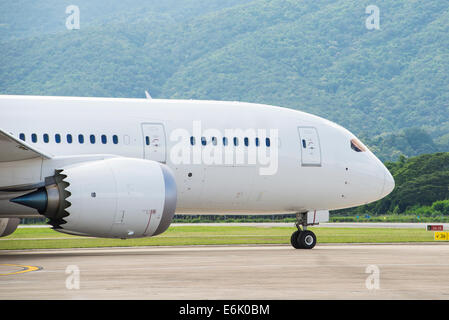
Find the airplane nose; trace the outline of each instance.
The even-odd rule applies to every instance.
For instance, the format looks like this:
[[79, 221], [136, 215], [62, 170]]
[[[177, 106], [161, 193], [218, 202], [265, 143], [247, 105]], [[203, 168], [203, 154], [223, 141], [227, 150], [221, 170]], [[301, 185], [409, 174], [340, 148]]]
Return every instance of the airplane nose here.
[[386, 196], [392, 192], [395, 186], [395, 182], [393, 177], [389, 171], [385, 166], [384, 168], [384, 184], [383, 189], [381, 195], [382, 198]]

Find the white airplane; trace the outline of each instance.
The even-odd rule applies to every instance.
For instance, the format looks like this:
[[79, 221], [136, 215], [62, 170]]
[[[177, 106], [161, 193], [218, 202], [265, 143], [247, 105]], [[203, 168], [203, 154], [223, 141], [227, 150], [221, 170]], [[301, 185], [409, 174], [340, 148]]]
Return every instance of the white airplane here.
[[16, 228], [20, 218], [45, 216], [54, 229], [67, 234], [111, 238], [133, 238], [156, 236], [168, 228], [175, 214], [297, 214], [297, 230], [292, 234], [291, 243], [295, 248], [314, 248], [317, 237], [306, 227], [328, 220], [330, 210], [359, 206], [381, 199], [394, 190], [394, 180], [382, 162], [348, 130], [325, 119], [292, 109], [249, 103], [212, 101], [23, 96], [5, 96], [0, 96], [0, 236], [10, 235]]

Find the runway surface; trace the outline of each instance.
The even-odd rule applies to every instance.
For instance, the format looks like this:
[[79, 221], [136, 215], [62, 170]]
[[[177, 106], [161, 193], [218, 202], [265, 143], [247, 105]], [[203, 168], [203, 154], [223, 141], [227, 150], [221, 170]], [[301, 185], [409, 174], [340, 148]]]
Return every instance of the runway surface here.
[[449, 299], [449, 245], [445, 243], [433, 244], [341, 245], [318, 245], [312, 250], [296, 250], [288, 246], [219, 246], [76, 249], [0, 251], [0, 299], [219, 299]]

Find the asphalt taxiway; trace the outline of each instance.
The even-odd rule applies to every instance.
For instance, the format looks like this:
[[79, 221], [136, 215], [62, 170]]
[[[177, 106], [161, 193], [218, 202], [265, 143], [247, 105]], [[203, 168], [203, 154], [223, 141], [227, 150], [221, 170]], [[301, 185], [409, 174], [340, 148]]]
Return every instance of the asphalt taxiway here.
[[422, 243], [418, 244], [319, 245], [312, 250], [296, 250], [288, 246], [213, 246], [71, 249], [4, 251], [0, 252], [0, 299], [220, 299], [449, 299], [449, 245], [445, 243]]

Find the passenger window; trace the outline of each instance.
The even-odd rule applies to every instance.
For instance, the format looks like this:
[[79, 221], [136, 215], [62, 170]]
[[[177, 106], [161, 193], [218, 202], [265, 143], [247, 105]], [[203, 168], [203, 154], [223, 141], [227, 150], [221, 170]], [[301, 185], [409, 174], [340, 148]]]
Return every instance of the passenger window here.
[[55, 142], [59, 144], [60, 142], [61, 144], [61, 138], [60, 134], [55, 134]]
[[106, 144], [107, 143], [107, 139], [106, 135], [102, 135], [101, 138], [102, 144]]
[[118, 144], [118, 136], [117, 135], [113, 135], [113, 142], [114, 144]]
[[146, 136], [145, 138], [145, 142], [148, 147], [150, 144], [150, 140], [149, 136]]
[[238, 146], [239, 145], [238, 138], [236, 137], [233, 138], [234, 146]]
[[246, 136], [244, 139], [244, 143], [247, 148], [249, 145], [249, 140]]
[[228, 145], [228, 141], [227, 137], [223, 137], [223, 145], [226, 146]]
[[190, 138], [190, 142], [192, 146], [195, 145], [195, 137], [191, 136]]
[[258, 148], [259, 146], [259, 138], [255, 138], [255, 144]]
[[67, 137], [67, 141], [70, 145], [72, 143], [73, 139], [71, 134], [67, 134], [66, 139]]
[[37, 135], [33, 133], [31, 136], [32, 140], [33, 143], [37, 143]]
[[212, 137], [212, 142], [215, 147], [217, 144], [217, 138], [216, 137]]
[[270, 147], [271, 144], [270, 139], [271, 138], [266, 138], [266, 146], [269, 147]]
[[84, 143], [84, 136], [81, 134], [79, 134], [78, 139], [79, 143], [82, 144]]
[[90, 135], [90, 140], [91, 144], [95, 144], [96, 140], [95, 135], [91, 134], [93, 135]]
[[204, 147], [207, 143], [206, 138], [205, 137], [201, 137], [201, 142]]
[[45, 143], [49, 143], [49, 135], [48, 134], [44, 134], [43, 137], [43, 139]]
[[19, 136], [19, 138], [23, 141], [25, 141], [25, 134], [23, 133], [22, 132]]

